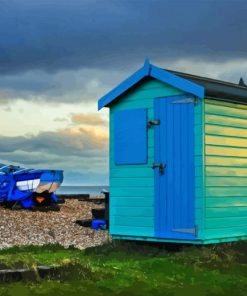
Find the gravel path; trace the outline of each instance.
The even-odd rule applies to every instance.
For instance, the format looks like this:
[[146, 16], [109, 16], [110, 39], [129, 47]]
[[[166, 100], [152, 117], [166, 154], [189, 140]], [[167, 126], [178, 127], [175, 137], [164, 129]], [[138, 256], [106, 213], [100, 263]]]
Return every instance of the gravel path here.
[[72, 245], [77, 248], [82, 249], [103, 244], [109, 242], [109, 236], [107, 231], [94, 231], [91, 229], [80, 226], [74, 223], [76, 220], [91, 219], [91, 209], [103, 207], [93, 203], [81, 202], [71, 199], [73, 200], [66, 200], [65, 204], [60, 204], [60, 212], [33, 212], [26, 210], [11, 210], [0, 207], [0, 249], [6, 248], [14, 246], [29, 245], [59, 244], [65, 247], [71, 246]]

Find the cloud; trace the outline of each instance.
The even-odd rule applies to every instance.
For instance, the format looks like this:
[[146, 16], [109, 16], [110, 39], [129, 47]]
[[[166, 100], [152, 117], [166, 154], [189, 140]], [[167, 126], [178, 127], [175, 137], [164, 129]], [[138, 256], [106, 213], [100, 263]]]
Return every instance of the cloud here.
[[224, 80], [235, 83], [238, 83], [241, 76], [247, 78], [247, 58], [245, 59], [231, 59], [223, 62], [211, 61], [206, 61], [198, 59], [180, 59], [168, 62], [168, 64], [161, 59], [159, 62], [159, 66], [166, 68], [183, 72], [204, 76], [212, 78]]
[[84, 155], [91, 156], [98, 153], [98, 150], [106, 150], [108, 142], [108, 130], [100, 128], [84, 127], [78, 128], [69, 128], [57, 131], [52, 132], [40, 132], [39, 134], [31, 136], [22, 136], [12, 137], [0, 136], [0, 153], [5, 152], [14, 152], [18, 150], [28, 152], [38, 151], [43, 153], [54, 154], [62, 156], [71, 155], [75, 155], [79, 156]]
[[128, 73], [117, 71], [106, 71], [98, 69], [82, 69], [78, 70], [71, 70], [61, 71], [54, 73], [49, 73], [38, 70], [29, 71], [21, 74], [14, 74], [2, 75], [0, 81], [0, 103], [10, 103], [15, 100], [23, 100], [33, 102], [45, 102], [51, 104], [55, 104], [81, 102], [87, 103], [95, 101], [96, 102], [98, 98], [110, 88], [119, 82], [124, 76], [128, 75]]
[[[108, 169], [108, 134], [107, 129], [96, 127], [89, 127], [85, 128], [80, 127], [78, 128], [69, 128], [53, 132], [42, 132], [35, 136], [30, 136], [6, 137], [0, 136], [0, 163], [13, 164], [33, 168], [39, 168], [60, 169], [65, 170], [65, 175], [70, 176], [67, 181], [65, 177], [66, 184], [88, 184], [86, 180], [91, 183], [106, 184]], [[73, 181], [72, 175], [75, 174], [83, 176], [88, 176], [84, 180], [83, 177], [79, 183], [78, 178]]]
[[[21, 100], [43, 104], [53, 104], [57, 106], [59, 104], [71, 104], [80, 102], [84, 103], [86, 108], [88, 104], [94, 104], [94, 110], [97, 110], [97, 100], [142, 66], [142, 60], [136, 68], [131, 64], [127, 70], [91, 69], [70, 70], [57, 72], [52, 74], [40, 71], [33, 71], [24, 73], [21, 75], [17, 74], [2, 76], [0, 80], [0, 104], [13, 104], [14, 101]], [[187, 72], [230, 81], [237, 82], [242, 75], [247, 81], [247, 58], [236, 58], [225, 61], [209, 61], [199, 58], [192, 58], [168, 59], [162, 55], [158, 60], [151, 60], [152, 63], [163, 68]]]
[[12, 73], [17, 73], [34, 70], [53, 72], [65, 69], [95, 68], [100, 69], [125, 69], [138, 64], [148, 55], [153, 61], [165, 56], [169, 59], [200, 57], [208, 60], [213, 58], [222, 61], [233, 57], [246, 58], [247, 44], [245, 23], [247, 8], [246, 0], [226, 1], [179, 1], [143, 0], [140, 5], [140, 1], [120, 1], [72, 0], [68, 3], [64, 0], [38, 0], [34, 1], [26, 0], [1, 1], [0, 20], [0, 70], [1, 74]]
[[0, 106], [8, 105], [9, 101], [7, 96], [5, 92], [4, 91], [0, 89]]
[[56, 122], [66, 122], [69, 120], [66, 118], [62, 117], [58, 117], [53, 120]]
[[71, 121], [76, 124], [81, 125], [98, 126], [106, 126], [108, 125], [108, 121], [100, 116], [98, 113], [92, 114], [85, 114], [79, 113], [81, 114], [76, 113], [78, 114], [72, 114], [71, 117]]

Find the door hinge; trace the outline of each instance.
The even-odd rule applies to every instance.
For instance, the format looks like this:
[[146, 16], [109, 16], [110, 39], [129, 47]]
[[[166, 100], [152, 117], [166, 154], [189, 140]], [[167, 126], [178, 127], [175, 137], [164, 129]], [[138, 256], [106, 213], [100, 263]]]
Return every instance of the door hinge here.
[[195, 106], [198, 102], [198, 99], [196, 98], [184, 98], [186, 99], [182, 99], [171, 102], [173, 104], [186, 104], [193, 103]]
[[160, 125], [160, 120], [149, 120], [148, 123], [148, 127], [155, 126], [156, 125]]

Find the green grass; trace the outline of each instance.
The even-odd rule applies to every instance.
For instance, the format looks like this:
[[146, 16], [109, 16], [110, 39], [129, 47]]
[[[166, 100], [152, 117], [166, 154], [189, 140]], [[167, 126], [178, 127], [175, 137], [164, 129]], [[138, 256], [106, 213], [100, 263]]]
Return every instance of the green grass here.
[[54, 295], [58, 296], [63, 295], [178, 295], [247, 295], [247, 242], [206, 246], [202, 247], [184, 247], [169, 245], [146, 244], [125, 242], [116, 242], [110, 245], [88, 249], [84, 251], [73, 249], [65, 249], [59, 246], [13, 248], [6, 250], [0, 251], [0, 266], [5, 267], [19, 267], [28, 266], [33, 269], [38, 265], [52, 265], [61, 267], [56, 274], [52, 274], [49, 279], [42, 280], [38, 276], [22, 282], [5, 284], [0, 284], [0, 295]]

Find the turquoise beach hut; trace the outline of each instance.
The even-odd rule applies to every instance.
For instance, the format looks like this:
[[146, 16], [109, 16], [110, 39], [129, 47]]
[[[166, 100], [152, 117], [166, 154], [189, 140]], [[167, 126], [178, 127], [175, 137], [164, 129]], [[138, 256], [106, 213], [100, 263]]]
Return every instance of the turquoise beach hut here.
[[114, 239], [122, 239], [201, 244], [224, 242], [247, 239], [247, 89], [242, 80], [237, 84], [197, 76], [158, 68], [146, 60], [143, 67], [99, 100], [98, 108], [110, 107], [110, 233]]

